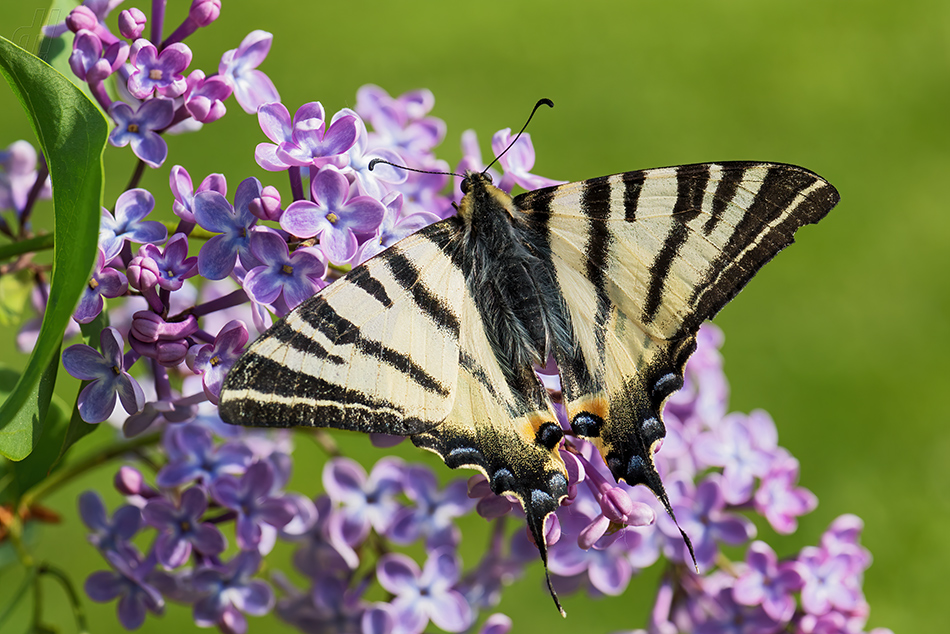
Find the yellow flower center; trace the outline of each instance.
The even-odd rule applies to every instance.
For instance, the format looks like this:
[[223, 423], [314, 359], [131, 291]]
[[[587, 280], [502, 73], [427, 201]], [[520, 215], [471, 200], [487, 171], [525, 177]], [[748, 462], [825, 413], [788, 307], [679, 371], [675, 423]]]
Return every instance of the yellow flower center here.
[[335, 224], [339, 219], [337, 215], [331, 212], [331, 213], [327, 214], [326, 218], [330, 223]]
[[153, 69], [149, 71], [149, 78], [153, 80], [158, 80], [162, 79], [163, 75], [162, 71], [157, 69]]
[[134, 134], [139, 132], [139, 127], [138, 125], [134, 123], [130, 123], [127, 127], [127, 131]]
[[94, 278], [91, 278], [88, 283], [89, 288], [93, 290], [97, 289], [99, 285], [98, 281]]
[[282, 273], [289, 276], [293, 274], [293, 268], [290, 264], [286, 264], [282, 266]]

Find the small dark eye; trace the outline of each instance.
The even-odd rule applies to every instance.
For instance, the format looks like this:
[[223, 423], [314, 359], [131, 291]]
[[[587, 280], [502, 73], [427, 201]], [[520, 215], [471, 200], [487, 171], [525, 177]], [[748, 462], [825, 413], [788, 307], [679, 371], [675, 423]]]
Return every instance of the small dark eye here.
[[492, 179], [491, 174], [486, 171], [482, 174], [488, 184], [492, 184]]
[[471, 188], [470, 182], [468, 178], [465, 178], [461, 181], [460, 188], [463, 194], [468, 194]]

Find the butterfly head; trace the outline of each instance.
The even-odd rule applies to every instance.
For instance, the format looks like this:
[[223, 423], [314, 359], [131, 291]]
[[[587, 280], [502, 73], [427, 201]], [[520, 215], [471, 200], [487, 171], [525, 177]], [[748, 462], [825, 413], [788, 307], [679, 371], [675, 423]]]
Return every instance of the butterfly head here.
[[502, 211], [512, 218], [516, 216], [515, 209], [511, 196], [504, 191], [494, 186], [490, 175], [486, 172], [467, 171], [460, 185], [461, 190], [464, 195], [458, 209], [458, 215], [466, 221], [470, 222], [486, 215], [491, 215], [497, 219], [498, 212]]

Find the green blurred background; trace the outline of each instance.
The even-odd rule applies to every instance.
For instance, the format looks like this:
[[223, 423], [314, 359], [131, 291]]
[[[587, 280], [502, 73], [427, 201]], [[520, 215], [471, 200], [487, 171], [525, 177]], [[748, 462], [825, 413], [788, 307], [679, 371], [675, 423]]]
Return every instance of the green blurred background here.
[[[477, 130], [485, 155], [494, 130], [519, 126], [538, 97], [552, 98], [557, 108], [540, 112], [530, 129], [538, 157], [535, 172], [553, 178], [576, 180], [633, 169], [712, 160], [755, 159], [801, 164], [828, 178], [841, 192], [842, 202], [819, 227], [801, 230], [798, 244], [776, 260], [715, 320], [726, 333], [725, 357], [734, 410], [767, 409], [778, 424], [781, 444], [801, 460], [801, 481], [821, 502], [789, 538], [759, 531], [783, 556], [815, 542], [830, 522], [844, 512], [865, 519], [863, 542], [875, 557], [864, 584], [871, 611], [868, 627], [887, 626], [899, 633], [941, 631], [946, 625], [946, 579], [950, 565], [950, 450], [948, 368], [950, 206], [946, 192], [950, 174], [950, 2], [829, 1], [533, 2], [335, 2], [224, 0], [220, 21], [188, 39], [198, 67], [214, 73], [220, 55], [258, 27], [275, 33], [274, 45], [262, 69], [273, 79], [290, 111], [306, 102], [320, 99], [329, 112], [354, 104], [358, 87], [375, 82], [394, 95], [422, 86], [432, 90], [449, 135], [437, 154], [454, 165], [460, 157], [459, 136], [467, 127]], [[564, 597], [569, 619], [559, 618], [542, 588], [539, 565], [508, 591], [498, 609], [513, 617], [516, 631], [596, 632], [643, 627], [656, 585], [652, 571], [633, 581], [624, 596], [594, 601], [577, 596]], [[209, 171], [223, 172], [232, 188], [250, 174], [286, 190], [286, 183], [254, 164], [254, 146], [265, 139], [255, 121], [230, 100], [228, 116], [196, 134], [169, 138], [170, 159], [142, 180], [169, 213], [168, 171], [175, 164], [185, 165], [197, 182]], [[90, 486], [105, 492], [110, 508], [120, 500], [109, 492], [114, 467], [105, 467], [54, 495], [49, 504], [64, 513], [64, 524], [42, 531], [38, 553], [82, 578], [102, 566], [75, 515], [75, 496]], [[43, 9], [24, 3], [5, 3], [0, 34], [28, 47], [34, 47]], [[10, 90], [0, 87], [0, 147], [33, 134]], [[131, 173], [130, 150], [107, 150], [106, 204], [112, 206]], [[294, 488], [314, 493], [319, 485], [321, 453], [301, 439]], [[179, 608], [146, 622], [143, 633], [196, 629], [187, 610]], [[119, 631], [114, 606], [86, 603], [93, 632]], [[59, 590], [48, 584], [49, 611], [66, 632], [75, 631]], [[473, 563], [482, 549], [480, 520], [470, 517], [463, 555]], [[370, 462], [382, 455], [360, 437], [344, 437], [344, 448]], [[0, 337], [3, 361], [23, 365], [12, 346], [13, 328]], [[0, 569], [0, 606], [20, 574]], [[285, 630], [276, 619], [251, 619], [251, 632]], [[176, 25], [191, 3], [172, 0], [167, 24]], [[79, 453], [104, 440], [102, 432], [79, 445]], [[410, 448], [398, 449], [404, 457], [430, 460]], [[74, 397], [75, 386], [65, 385], [59, 393]]]

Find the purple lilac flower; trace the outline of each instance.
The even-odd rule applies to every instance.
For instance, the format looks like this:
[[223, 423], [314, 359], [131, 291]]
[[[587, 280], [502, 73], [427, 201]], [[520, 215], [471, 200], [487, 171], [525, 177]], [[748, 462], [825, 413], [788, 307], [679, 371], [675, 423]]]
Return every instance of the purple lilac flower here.
[[260, 197], [253, 200], [250, 206], [250, 211], [257, 217], [262, 220], [279, 221], [283, 211], [280, 207], [281, 198], [278, 190], [272, 186], [267, 186], [263, 188]]
[[272, 304], [282, 295], [288, 308], [292, 309], [313, 295], [326, 284], [323, 279], [327, 269], [323, 254], [319, 249], [311, 247], [299, 247], [291, 255], [286, 241], [276, 232], [268, 230], [253, 233], [250, 240], [250, 249], [255, 258], [263, 264], [248, 271], [244, 281], [244, 287], [250, 297], [261, 304]]
[[835, 519], [821, 538], [821, 548], [831, 556], [841, 553], [847, 553], [859, 568], [864, 569], [871, 565], [871, 555], [865, 548], [860, 545], [860, 535], [863, 529], [863, 522], [860, 517], [852, 514], [844, 514]]
[[102, 82], [124, 64], [130, 53], [129, 43], [122, 41], [116, 41], [108, 46], [103, 55], [103, 44], [101, 39], [91, 31], [81, 29], [76, 35], [73, 42], [73, 49], [68, 60], [71, 70], [81, 80], [92, 84]]
[[97, 248], [97, 255], [93, 270], [92, 275], [84, 290], [73, 316], [78, 323], [89, 323], [99, 315], [104, 305], [103, 297], [114, 298], [125, 294], [128, 288], [128, 282], [126, 276], [118, 270], [105, 266], [105, 257], [101, 248]]
[[385, 147], [369, 147], [369, 139], [365, 124], [353, 110], [343, 109], [333, 116], [335, 122], [339, 117], [348, 115], [354, 118], [357, 129], [357, 137], [355, 143], [347, 152], [349, 156], [348, 166], [348, 173], [354, 175], [362, 192], [374, 198], [381, 199], [393, 187], [406, 182], [408, 177], [407, 171], [385, 163], [376, 164], [371, 171], [368, 166], [372, 160], [378, 159], [399, 165], [405, 164], [404, 160], [397, 152]]
[[101, 551], [114, 551], [121, 552], [130, 547], [129, 541], [138, 531], [142, 523], [141, 511], [134, 506], [124, 505], [117, 509], [110, 520], [106, 513], [106, 509], [100, 496], [92, 491], [86, 491], [80, 495], [78, 503], [80, 516], [84, 524], [92, 531], [88, 536], [88, 540]]
[[[358, 134], [357, 117], [352, 111], [342, 111], [334, 116], [329, 127], [326, 127], [324, 108], [320, 102], [312, 102], [303, 105], [295, 113], [290, 140], [279, 144], [276, 151], [277, 160], [289, 166], [306, 166], [318, 169], [327, 165], [342, 167], [347, 163], [347, 153], [356, 142]], [[269, 130], [265, 129], [268, 138], [279, 138], [278, 131], [274, 126], [280, 124], [280, 133], [284, 132], [285, 116], [278, 110], [274, 110], [273, 117], [259, 118], [263, 126], [267, 122]]]
[[831, 556], [818, 547], [805, 547], [798, 558], [804, 583], [801, 593], [802, 606], [806, 612], [818, 616], [827, 613], [833, 609], [844, 612], [854, 610], [863, 600], [860, 584], [860, 570], [855, 568], [853, 559], [847, 554], [843, 553]]
[[[712, 567], [718, 551], [718, 542], [736, 545], [751, 539], [755, 534], [755, 528], [749, 520], [744, 517], [725, 512], [725, 502], [723, 498], [718, 474], [713, 473], [707, 476], [696, 488], [692, 496], [688, 491], [691, 487], [691, 482], [684, 488], [688, 490], [678, 499], [672, 505], [680, 526], [692, 540], [697, 563], [701, 569], [708, 569]], [[692, 561], [678, 529], [666, 514], [659, 516], [659, 527], [674, 545], [673, 549], [682, 561], [691, 565]], [[668, 491], [674, 488], [668, 485]]]
[[255, 150], [255, 159], [262, 168], [269, 171], [284, 171], [292, 166], [285, 162], [277, 156], [278, 147], [282, 144], [292, 144], [294, 127], [288, 110], [281, 102], [262, 104], [257, 110], [259, 124], [263, 132], [273, 143], [259, 143]]
[[510, 192], [515, 184], [519, 185], [527, 190], [531, 190], [563, 183], [566, 181], [553, 180], [530, 173], [535, 161], [535, 153], [529, 133], [523, 133], [515, 144], [505, 151], [512, 144], [511, 128], [506, 128], [495, 133], [491, 145], [495, 156], [501, 156], [499, 162], [505, 171], [503, 178], [496, 184], [499, 188]]
[[242, 353], [249, 336], [247, 328], [241, 320], [233, 320], [224, 326], [215, 338], [214, 344], [201, 344], [191, 347], [186, 360], [189, 368], [194, 372], [201, 375], [204, 392], [213, 403], [217, 404], [219, 394], [224, 378], [231, 367]]
[[144, 102], [135, 110], [124, 102], [115, 102], [109, 110], [110, 117], [117, 123], [110, 135], [109, 140], [113, 146], [122, 147], [131, 144], [133, 152], [138, 158], [153, 168], [161, 167], [167, 157], [168, 149], [165, 142], [156, 131], [165, 130], [173, 120], [175, 108], [172, 99], [154, 98]]
[[123, 349], [124, 343], [120, 334], [115, 328], [107, 327], [100, 333], [100, 345], [102, 353], [85, 344], [76, 344], [63, 351], [62, 360], [63, 366], [70, 375], [80, 380], [91, 381], [82, 391], [78, 398], [78, 406], [82, 420], [91, 423], [100, 423], [110, 416], [115, 406], [117, 395], [127, 413], [131, 414], [142, 410], [145, 403], [144, 393], [138, 382], [124, 370]]
[[369, 234], [379, 228], [386, 210], [380, 202], [367, 196], [351, 196], [349, 183], [344, 175], [333, 166], [326, 166], [319, 171], [310, 185], [315, 202], [303, 200], [292, 203], [285, 211], [281, 218], [280, 225], [287, 232], [302, 238], [319, 237], [320, 247], [332, 263], [348, 263], [356, 254], [358, 246], [357, 233]]
[[488, 609], [500, 603], [502, 588], [522, 575], [526, 563], [504, 552], [506, 537], [504, 522], [499, 521], [492, 524], [492, 531], [488, 550], [482, 556], [477, 567], [473, 570], [466, 573], [465, 577], [456, 585], [456, 589], [461, 592], [471, 606], [477, 609]]
[[198, 28], [202, 28], [210, 25], [219, 17], [221, 9], [221, 0], [193, 0], [188, 15], [179, 27], [166, 39], [165, 43], [181, 41], [195, 32]]
[[[84, 0], [82, 6], [90, 10], [100, 24], [103, 24], [111, 11], [124, 1], [122, 0]], [[53, 38], [57, 38], [64, 34], [69, 30], [65, 21], [56, 24], [43, 26], [43, 33], [46, 37]]]
[[273, 37], [270, 33], [256, 29], [246, 36], [237, 49], [227, 51], [223, 54], [217, 71], [232, 87], [236, 99], [247, 114], [253, 114], [260, 105], [280, 101], [280, 97], [273, 83], [263, 72], [256, 69], [264, 60], [269, 52]]
[[274, 592], [267, 583], [261, 580], [252, 578], [259, 568], [261, 563], [260, 553], [244, 551], [236, 555], [231, 561], [224, 565], [209, 565], [197, 570], [191, 580], [196, 593], [204, 596], [194, 603], [193, 614], [196, 623], [201, 627], [211, 627], [216, 625], [225, 633], [243, 634], [247, 629], [247, 623], [243, 613], [259, 616], [266, 614], [272, 610], [275, 604]]
[[243, 550], [257, 550], [265, 554], [272, 549], [276, 539], [277, 530], [290, 522], [293, 517], [293, 507], [285, 500], [272, 496], [274, 477], [274, 469], [267, 461], [261, 461], [251, 465], [240, 479], [232, 476], [223, 475], [213, 482], [211, 489], [215, 499], [223, 506], [237, 512], [236, 535], [238, 545]]
[[130, 59], [133, 69], [128, 81], [129, 92], [138, 99], [147, 99], [154, 92], [162, 96], [172, 98], [182, 95], [187, 87], [183, 72], [191, 64], [192, 54], [188, 46], [180, 42], [164, 47], [160, 54], [154, 44], [144, 39], [139, 39], [133, 43], [130, 55]]
[[185, 280], [197, 274], [197, 257], [186, 257], [188, 245], [187, 238], [184, 234], [176, 233], [168, 242], [162, 250], [151, 244], [147, 244], [140, 248], [139, 254], [155, 263], [157, 270], [157, 284], [163, 289], [170, 291], [176, 291], [181, 288]]
[[331, 535], [329, 528], [330, 519], [334, 513], [333, 504], [328, 496], [322, 495], [315, 500], [316, 519], [306, 533], [302, 545], [295, 551], [293, 561], [298, 570], [315, 581], [325, 575], [331, 576], [344, 574], [358, 567], [360, 562], [357, 554], [340, 536]]
[[382, 203], [386, 208], [386, 212], [381, 223], [372, 238], [364, 241], [360, 247], [355, 262], [361, 263], [386, 249], [420, 229], [439, 220], [439, 216], [426, 212], [418, 212], [403, 217], [401, 213], [403, 196], [398, 192], [393, 192], [382, 199]]
[[165, 367], [174, 367], [184, 361], [189, 348], [188, 338], [195, 334], [199, 328], [194, 315], [188, 315], [175, 321], [167, 321], [155, 312], [147, 310], [134, 313], [129, 334], [130, 345], [138, 354], [155, 359]]
[[208, 487], [218, 477], [223, 474], [239, 475], [245, 472], [253, 457], [252, 451], [244, 444], [239, 442], [231, 442], [215, 445], [210, 431], [193, 423], [166, 428], [163, 441], [169, 460], [158, 472], [155, 481], [158, 486], [165, 488], [174, 488], [195, 481]]
[[372, 142], [374, 146], [394, 148], [403, 156], [410, 158], [420, 157], [428, 153], [441, 142], [445, 135], [446, 125], [441, 119], [426, 116], [434, 105], [434, 97], [429, 90], [412, 91], [393, 99], [384, 89], [371, 85], [367, 85], [360, 88], [357, 95], [357, 111], [373, 125], [374, 131]]
[[369, 634], [366, 630], [361, 630], [361, 624], [365, 610], [361, 597], [361, 588], [347, 588], [346, 581], [332, 576], [322, 576], [314, 581], [312, 591], [306, 595], [290, 587], [288, 583], [284, 583], [288, 597], [277, 604], [277, 614], [285, 621], [305, 632], [333, 633], [358, 632]]
[[196, 69], [186, 79], [187, 86], [184, 96], [184, 106], [194, 119], [202, 123], [210, 123], [223, 117], [226, 113], [226, 107], [223, 102], [232, 94], [232, 89], [225, 79], [219, 76], [206, 77], [203, 71]]
[[[32, 287], [30, 299], [31, 305], [37, 316], [24, 322], [16, 338], [17, 349], [23, 353], [29, 353], [36, 345], [38, 339], [43, 317], [48, 302], [49, 288], [48, 284], [41, 282]], [[70, 320], [67, 324], [63, 339], [67, 340], [81, 332], [78, 322]]]
[[817, 498], [807, 489], [795, 486], [798, 480], [799, 466], [798, 460], [784, 452], [774, 459], [771, 469], [762, 480], [754, 498], [755, 509], [765, 517], [776, 531], [781, 534], [790, 534], [797, 529], [797, 517], [808, 513], [817, 506]]
[[471, 511], [475, 503], [467, 495], [467, 483], [463, 480], [455, 480], [440, 490], [432, 471], [422, 465], [414, 465], [406, 468], [404, 483], [404, 492], [414, 505], [400, 510], [388, 532], [390, 537], [395, 543], [408, 544], [424, 536], [426, 540], [426, 547], [430, 550], [443, 545], [456, 546], [460, 540], [460, 532], [453, 520]]
[[417, 563], [405, 555], [394, 553], [383, 555], [377, 563], [377, 578], [384, 589], [396, 595], [391, 603], [396, 615], [396, 634], [420, 634], [430, 620], [438, 627], [449, 632], [459, 632], [470, 626], [474, 616], [468, 603], [462, 595], [453, 587], [459, 578], [459, 561], [449, 547], [441, 547], [431, 551], [424, 567], [421, 571]]
[[147, 610], [161, 616], [164, 610], [164, 600], [160, 592], [151, 584], [149, 577], [155, 563], [152, 556], [143, 561], [137, 551], [131, 549], [124, 557], [115, 552], [106, 552], [105, 557], [116, 571], [100, 571], [92, 573], [85, 581], [84, 588], [88, 596], [94, 601], [102, 603], [111, 601], [118, 598], [117, 612], [119, 621], [126, 629], [133, 630], [139, 628], [144, 622]]
[[151, 193], [144, 189], [137, 188], [124, 191], [117, 199], [114, 216], [103, 207], [99, 235], [99, 243], [104, 253], [106, 263], [111, 261], [121, 250], [125, 240], [138, 243], [161, 243], [167, 238], [167, 230], [163, 224], [157, 221], [147, 221], [143, 219], [154, 209], [155, 201]]
[[[177, 165], [172, 167], [169, 177], [170, 188], [175, 198], [173, 205], [173, 211], [180, 218], [189, 223], [195, 224], [194, 211], [194, 199], [195, 193], [190, 175], [182, 166]], [[221, 174], [213, 173], [203, 179], [196, 192], [209, 191], [216, 191], [223, 196], [227, 196], [227, 183], [225, 177]]]
[[692, 631], [696, 634], [773, 634], [776, 630], [776, 624], [760, 607], [752, 608], [741, 605], [735, 602], [730, 591], [727, 587], [714, 595], [705, 607], [705, 613]]
[[179, 507], [163, 497], [152, 498], [142, 511], [145, 521], [160, 531], [153, 546], [159, 562], [171, 569], [176, 568], [186, 563], [191, 554], [193, 548], [204, 555], [217, 555], [224, 551], [227, 546], [226, 539], [215, 526], [202, 520], [208, 505], [206, 494], [201, 488], [192, 487], [182, 492]]
[[340, 506], [330, 518], [330, 522], [340, 524], [338, 531], [350, 546], [356, 546], [362, 543], [368, 535], [371, 527], [380, 535], [385, 535], [401, 506], [395, 498], [403, 491], [404, 463], [396, 458], [385, 458], [377, 462], [368, 478], [364, 469], [357, 462], [344, 458], [334, 458], [326, 464], [323, 470], [323, 481], [325, 489], [331, 500]]
[[775, 553], [769, 545], [760, 541], [754, 541], [749, 547], [746, 558], [747, 568], [736, 580], [732, 590], [734, 601], [743, 605], [752, 606], [761, 605], [767, 615], [777, 622], [786, 623], [790, 621], [795, 611], [796, 603], [794, 593], [802, 588], [803, 580], [799, 563], [794, 561], [779, 562]]
[[230, 274], [239, 258], [244, 269], [251, 269], [258, 264], [249, 251], [251, 229], [258, 220], [249, 210], [250, 203], [261, 195], [262, 188], [260, 182], [255, 178], [251, 177], [239, 183], [235, 196], [233, 208], [222, 194], [216, 191], [199, 191], [194, 198], [194, 216], [197, 223], [205, 229], [219, 234], [212, 237], [199, 250], [198, 265], [201, 276], [213, 280], [223, 279]]
[[135, 7], [121, 11], [118, 20], [118, 25], [120, 33], [123, 37], [132, 40], [138, 39], [143, 31], [147, 21], [145, 14], [139, 9]]
[[[10, 209], [20, 212], [25, 208], [28, 196], [35, 183], [38, 173], [36, 168], [37, 164], [37, 153], [35, 149], [28, 141], [19, 140], [14, 142], [0, 153], [0, 202], [0, 210]], [[40, 193], [41, 198], [51, 198], [51, 184], [48, 176]]]
[[774, 423], [767, 413], [759, 410], [747, 416], [737, 413], [729, 414], [711, 431], [700, 434], [694, 441], [694, 452], [702, 467], [723, 467], [722, 487], [724, 499], [730, 504], [736, 505], [746, 503], [753, 495], [754, 479], [764, 477], [768, 472], [777, 447], [777, 433]]

